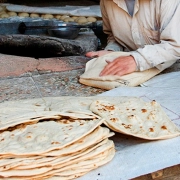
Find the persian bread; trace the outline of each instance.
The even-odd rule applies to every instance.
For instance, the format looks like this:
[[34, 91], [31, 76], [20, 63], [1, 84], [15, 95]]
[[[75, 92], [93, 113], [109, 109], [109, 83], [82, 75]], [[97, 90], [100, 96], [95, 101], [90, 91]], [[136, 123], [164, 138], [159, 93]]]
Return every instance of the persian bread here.
[[[64, 147], [65, 148], [60, 149], [56, 149], [45, 153], [40, 154], [41, 157], [51, 156], [52, 157], [63, 156], [67, 155], [66, 156], [74, 154], [77, 154], [77, 152], [82, 151], [83, 151], [88, 148], [95, 145], [103, 140], [113, 136], [114, 134], [113, 132], [109, 132], [111, 131], [107, 128], [103, 127], [103, 128], [99, 126], [99, 127], [94, 130], [94, 131], [82, 138], [77, 141], [76, 142]], [[7, 154], [5, 155], [1, 155], [0, 157], [0, 166], [3, 166], [3, 164], [1, 165], [4, 161], [4, 159], [11, 158], [18, 158], [22, 159], [23, 158], [27, 158], [27, 157], [31, 159], [32, 157], [32, 160], [34, 156], [32, 155], [27, 155], [29, 156], [23, 155], [17, 155], [11, 154]], [[15, 162], [10, 160], [9, 162]]]
[[[42, 166], [49, 167], [54, 167], [57, 165], [63, 164], [62, 165], [63, 167], [67, 167], [69, 166], [64, 166], [66, 162], [68, 165], [69, 161], [74, 162], [72, 161], [76, 162], [78, 158], [82, 158], [83, 157], [87, 154], [93, 151], [97, 151], [97, 149], [101, 146], [109, 147], [108, 146], [110, 141], [107, 138], [102, 141], [103, 142], [98, 142], [98, 143], [92, 146], [85, 149], [79, 151], [75, 153], [53, 157], [48, 157], [44, 156], [37, 158], [36, 157], [36, 156], [31, 157], [19, 158], [15, 158], [16, 160], [20, 160], [15, 162], [12, 161], [11, 163], [11, 159], [7, 159], [5, 162], [3, 166], [0, 167], [1, 172], [2, 171], [5, 171], [12, 168], [20, 170], [23, 169], [31, 169], [39, 167], [44, 167]], [[17, 165], [14, 164], [16, 163]]]
[[[61, 169], [55, 169], [51, 171], [47, 171], [47, 172], [29, 177], [25, 176], [16, 176], [16, 180], [21, 179], [28, 180], [32, 180], [32, 177], [34, 180], [38, 180], [46, 178], [50, 178], [50, 180], [56, 179], [60, 180], [64, 180], [73, 179], [77, 178], [103, 165], [104, 165], [112, 160], [115, 154], [115, 149], [113, 148], [109, 148], [111, 149], [106, 150], [93, 158], [93, 157], [89, 159], [76, 163], [75, 167], [68, 170], [61, 171]], [[4, 177], [7, 177], [8, 175], [9, 179], [7, 180], [15, 180], [14, 175], [12, 178], [11, 176], [11, 172], [10, 175], [8, 171], [2, 173]], [[18, 174], [18, 170], [12, 170], [17, 174]], [[36, 169], [30, 169], [34, 171], [37, 173]], [[81, 165], [85, 165], [83, 167], [79, 166]], [[27, 172], [28, 172], [28, 170], [24, 171]], [[22, 175], [22, 172], [21, 173]]]
[[57, 121], [51, 121], [41, 122], [36, 124], [28, 125], [22, 128], [13, 130], [11, 131], [5, 131], [0, 134], [0, 155], [12, 154], [21, 155], [28, 155], [26, 154], [33, 155], [37, 155], [41, 153], [43, 153], [56, 149], [60, 149], [80, 139], [90, 133], [103, 123], [104, 119], [97, 119], [93, 120], [68, 120], [56, 122]]
[[28, 167], [36, 168], [43, 167], [44, 163], [45, 165], [45, 167], [51, 167], [53, 166], [49, 163], [56, 159], [58, 158], [56, 157], [39, 157], [35, 156], [29, 157], [28, 156], [23, 158], [24, 157], [18, 158], [14, 157], [14, 159], [9, 158], [7, 159], [3, 159], [1, 160], [3, 164], [3, 166], [0, 166], [0, 172], [6, 171], [12, 169], [20, 169], [22, 168], [18, 168], [23, 166], [24, 168], [21, 169], [30, 169], [32, 168], [25, 168]]
[[[100, 117], [92, 113], [76, 111], [63, 112], [51, 111], [42, 111], [40, 110], [36, 112], [29, 111], [29, 112], [25, 110], [25, 111], [15, 108], [13, 113], [10, 113], [13, 111], [9, 111], [8, 117], [5, 113], [2, 115], [5, 115], [3, 118], [2, 116], [0, 122], [1, 124], [0, 131], [5, 130], [5, 129], [19, 125], [31, 123], [36, 123], [41, 120], [55, 119], [58, 120], [65, 118], [78, 119], [95, 119], [100, 118]], [[10, 108], [6, 108], [6, 110], [4, 111], [6, 111]], [[1, 111], [0, 115], [2, 113]], [[23, 115], [22, 113], [23, 111]]]
[[109, 132], [111, 131], [107, 128], [103, 127], [103, 128], [99, 126], [98, 128], [97, 128], [91, 133], [80, 139], [74, 143], [69, 145], [62, 149], [57, 149], [52, 151], [46, 152], [48, 153], [43, 153], [42, 156], [57, 156], [71, 154], [79, 151], [94, 145], [97, 143], [98, 143], [105, 139], [113, 136], [114, 134], [113, 132]]
[[[74, 179], [77, 175], [77, 174], [81, 173], [83, 174], [79, 176], [81, 176], [88, 172], [97, 168], [111, 161], [113, 158], [115, 154], [115, 150], [114, 147], [110, 147], [112, 148], [101, 149], [104, 150], [100, 152], [96, 155], [88, 158], [85, 158], [75, 162], [76, 163], [72, 162], [72, 165], [69, 161], [69, 169], [68, 166], [63, 168], [57, 168], [55, 167], [50, 171], [45, 172], [41, 174], [36, 174], [39, 173], [35, 170], [37, 169], [30, 169], [34, 171], [35, 171], [36, 175], [32, 176], [28, 178], [27, 174], [24, 173], [28, 172], [28, 170], [22, 171], [14, 169], [13, 168], [13, 173], [16, 174], [17, 177], [22, 178], [22, 176], [26, 179], [38, 179], [45, 177], [43, 176], [53, 177], [51, 178], [58, 176], [60, 180], [61, 178], [65, 180], [68, 179]], [[1, 172], [2, 176], [11, 178], [12, 174], [10, 169], [9, 171]], [[18, 172], [22, 174], [18, 175]], [[40, 168], [39, 168], [40, 170], [42, 169]]]
[[88, 170], [88, 171], [98, 168], [98, 167], [103, 165], [109, 162], [110, 161], [111, 161], [115, 154], [115, 152], [114, 148], [110, 148], [112, 149], [106, 150], [105, 151], [100, 153], [100, 154], [96, 156], [91, 159], [88, 159], [75, 164], [73, 168], [73, 164], [72, 167], [72, 168], [68, 170], [69, 169], [65, 170], [59, 169], [59, 172], [57, 172], [56, 171], [55, 176], [59, 175], [57, 176], [67, 176], [86, 171]]
[[100, 73], [104, 68], [107, 64], [106, 60], [108, 60], [112, 61], [117, 58], [121, 56], [129, 56], [132, 54], [129, 52], [113, 52], [97, 58], [95, 58], [91, 60], [86, 63], [85, 71], [80, 77], [79, 82], [86, 85], [103, 89], [109, 90], [117, 87], [126, 86], [131, 86], [129, 87], [137, 86], [144, 82], [145, 82], [156, 75], [161, 72], [161, 71], [156, 68], [153, 68], [148, 70], [136, 72], [133, 72], [133, 73], [121, 76], [113, 75], [103, 76], [99, 76]]
[[[76, 177], [82, 176], [90, 171], [99, 167], [107, 163], [114, 157], [115, 153], [115, 147], [113, 142], [107, 138], [115, 134], [111, 133], [109, 129], [105, 127], [97, 126], [95, 130], [89, 133], [84, 137], [62, 148], [63, 152], [60, 152], [59, 149], [54, 149], [51, 151], [58, 151], [62, 154], [57, 154], [57, 156], [52, 156], [49, 154], [41, 154], [41, 153], [33, 155], [32, 154], [28, 154], [21, 157], [15, 156], [7, 159], [0, 158], [0, 175], [4, 179], [8, 178], [8, 180], [12, 179], [22, 179], [27, 180], [34, 179], [41, 179], [53, 177], [57, 177], [60, 179], [73, 179]], [[38, 124], [42, 124], [46, 123], [46, 121], [37, 123]], [[16, 135], [19, 136], [18, 140], [22, 135], [21, 133]], [[48, 148], [44, 145], [41, 146], [45, 149]], [[50, 128], [55, 134], [54, 128]], [[52, 140], [53, 138], [53, 134], [51, 134]], [[93, 141], [90, 143], [85, 141]], [[40, 133], [45, 134], [44, 131]], [[39, 149], [36, 150], [40, 153]], [[48, 134], [50, 132], [45, 132]], [[57, 134], [58, 138], [60, 136]], [[25, 147], [27, 144], [25, 142]], [[32, 144], [35, 146], [37, 144]], [[64, 150], [67, 149], [67, 152]], [[62, 130], [66, 131], [65, 129]], [[92, 136], [90, 137], [86, 136]], [[72, 150], [69, 149], [72, 148]]]
[[0, 171], [2, 171], [7, 170], [20, 165], [27, 166], [30, 164], [32, 165], [41, 163], [46, 163], [47, 161], [51, 161], [55, 160], [61, 156], [63, 156], [63, 160], [61, 157], [61, 162], [66, 162], [66, 160], [70, 160], [76, 157], [77, 158], [80, 154], [81, 156], [86, 153], [99, 146], [105, 143], [106, 143], [107, 139], [108, 138], [114, 135], [114, 133], [109, 131], [109, 129], [100, 126], [97, 128], [91, 133], [77, 141], [61, 149], [57, 149], [46, 153], [41, 154], [38, 156], [23, 156], [9, 155], [9, 157], [2, 157], [1, 155], [0, 162]]
[[[55, 159], [54, 160], [52, 157], [48, 157], [50, 160], [51, 158], [53, 159], [48, 161], [47, 162], [47, 157], [43, 157], [41, 159], [37, 159], [33, 161], [35, 162], [32, 161], [33, 164], [32, 164], [26, 160], [26, 164], [21, 164], [21, 165], [15, 167], [14, 169], [18, 170], [29, 169], [37, 168], [42, 167], [47, 167], [49, 166], [53, 168], [54, 169], [58, 169], [58, 172], [69, 169], [74, 168], [76, 163], [82, 162], [82, 160], [85, 160], [93, 158], [96, 156], [99, 156], [99, 154], [111, 148], [114, 148], [114, 144], [113, 141], [107, 139], [99, 143], [93, 147], [89, 148], [88, 148], [83, 152], [78, 153], [80, 154], [74, 155], [67, 155], [67, 159], [65, 162], [64, 160], [66, 157], [64, 156], [59, 156]], [[44, 159], [44, 163], [43, 161]], [[25, 163], [25, 161], [23, 162]], [[60, 167], [62, 168], [59, 168]]]
[[32, 99], [23, 100], [15, 101], [11, 101], [0, 103], [0, 124], [1, 122], [0, 130], [4, 130], [8, 128], [22, 123], [35, 122], [45, 119], [62, 119], [62, 115], [63, 116], [74, 118], [85, 119], [90, 119], [99, 118], [98, 116], [92, 113], [89, 109], [89, 104], [92, 102], [93, 98], [79, 97], [71, 97], [67, 96], [69, 97], [56, 97]]
[[13, 169], [1, 172], [0, 171], [0, 176], [5, 177], [11, 177], [12, 175], [15, 176], [22, 176], [26, 175], [31, 176], [42, 174], [47, 172], [53, 169], [51, 168], [53, 167], [43, 167], [41, 168], [34, 169], [20, 170], [19, 171], [14, 169]]
[[60, 169], [66, 166], [72, 165], [73, 163], [77, 163], [83, 160], [91, 159], [92, 157], [97, 156], [101, 153], [103, 154], [104, 151], [109, 149], [112, 148], [113, 148], [115, 152], [115, 150], [113, 141], [109, 140], [105, 143], [104, 143], [97, 147], [93, 150], [84, 155], [81, 156], [75, 159], [70, 160], [72, 161], [66, 161], [68, 162], [64, 163], [59, 162], [59, 164], [57, 163], [54, 167], [54, 169]]
[[90, 107], [90, 110], [105, 119], [105, 125], [107, 126], [114, 131], [133, 136], [149, 140], [153, 140], [164, 139], [175, 137], [180, 135], [180, 131], [176, 125], [171, 121], [162, 108], [156, 101], [149, 102], [137, 101], [129, 101], [116, 105], [111, 101], [111, 102], [107, 101], [97, 100], [92, 103]]
[[[109, 140], [105, 140], [100, 143], [94, 147], [90, 148], [92, 149], [87, 149], [87, 153], [83, 154], [81, 155], [83, 156], [75, 157], [71, 161], [67, 161], [66, 163], [60, 160], [64, 157], [57, 157], [57, 159], [48, 162], [44, 164], [42, 164], [42, 160], [44, 158], [40, 159], [41, 164], [38, 164], [43, 166], [39, 166], [34, 161], [34, 165], [37, 165], [37, 166], [30, 166], [28, 169], [27, 166], [18, 166], [4, 171], [0, 171], [0, 176], [7, 177], [14, 177], [16, 176], [20, 178], [24, 177], [26, 179], [33, 178], [33, 179], [51, 175], [62, 176], [77, 175], [75, 174], [79, 172], [78, 169], [82, 169], [82, 172], [86, 172], [85, 169], [89, 169], [88, 170], [87, 172], [107, 163], [108, 162], [113, 158], [115, 154], [115, 150], [113, 141]], [[28, 163], [31, 165], [32, 162], [25, 159], [27, 164]], [[39, 162], [38, 158], [36, 161]], [[48, 157], [51, 158], [53, 157]]]
[[[96, 151], [99, 153], [97, 155], [89, 157], [85, 155], [86, 156], [81, 156], [85, 159], [79, 161], [75, 163], [71, 162], [73, 163], [67, 166], [65, 166], [61, 168], [59, 168], [59, 172], [61, 172], [75, 168], [81, 168], [85, 167], [83, 168], [89, 168], [86, 166], [93, 166], [94, 168], [94, 163], [98, 163], [98, 161], [102, 161], [107, 155], [109, 150], [113, 149], [115, 151], [114, 147], [114, 143], [113, 142], [109, 140], [106, 145], [105, 143], [103, 148], [103, 146], [99, 146], [99, 150], [97, 147]], [[92, 162], [88, 160], [93, 160], [93, 162]], [[98, 160], [97, 159], [97, 158], [102, 158]], [[110, 145], [107, 145], [108, 144]]]
[[[37, 122], [40, 120], [47, 119], [62, 119], [61, 115], [64, 116], [69, 116], [72, 118], [84, 118], [91, 119], [98, 118], [98, 116], [94, 114], [89, 110], [89, 106], [92, 102], [93, 101], [97, 99], [97, 97], [79, 97], [66, 96], [62, 97], [49, 97], [33, 99], [22, 100], [14, 101], [9, 101], [1, 103], [0, 104], [0, 130], [4, 130], [8, 128], [22, 123]], [[111, 98], [114, 102], [116, 98], [111, 97]], [[121, 100], [121, 96], [117, 99]], [[102, 97], [98, 97], [99, 100]], [[68, 114], [62, 114], [64, 113], [70, 113]], [[103, 99], [105, 98], [104, 96]]]
[[92, 113], [91, 115], [86, 114], [82, 112], [83, 113], [68, 113], [52, 111], [39, 111], [38, 113], [34, 112], [22, 114], [19, 118], [17, 117], [13, 119], [13, 117], [7, 121], [1, 119], [0, 123], [1, 123], [0, 131], [5, 130], [12, 127], [17, 126], [23, 126], [23, 125], [36, 123], [41, 120], [61, 120], [70, 118], [73, 119], [84, 119], [82, 120], [88, 119], [90, 120], [100, 118], [99, 116], [95, 115], [93, 117]]

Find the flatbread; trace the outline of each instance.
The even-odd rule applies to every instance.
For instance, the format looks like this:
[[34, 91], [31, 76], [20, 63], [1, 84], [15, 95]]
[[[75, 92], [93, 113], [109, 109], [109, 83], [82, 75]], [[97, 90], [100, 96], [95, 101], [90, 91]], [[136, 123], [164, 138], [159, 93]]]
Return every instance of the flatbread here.
[[56, 97], [58, 98], [28, 99], [29, 100], [12, 101], [8, 102], [0, 103], [0, 121], [1, 127], [0, 125], [0, 130], [4, 130], [10, 127], [12, 127], [22, 123], [37, 122], [41, 120], [54, 119], [62, 119], [62, 117], [69, 117], [75, 119], [92, 119], [99, 118], [99, 117], [88, 110], [89, 105], [92, 100], [92, 99], [70, 97]]
[[[61, 164], [64, 166], [64, 164], [70, 161], [77, 161], [77, 158], [84, 156], [94, 150], [103, 145], [107, 146], [109, 144], [106, 142], [110, 141], [108, 139], [104, 139], [103, 141], [96, 144], [95, 145], [82, 150], [75, 153], [53, 157], [42, 157], [38, 159], [31, 159], [25, 158], [19, 162], [18, 166], [17, 166], [14, 168], [19, 170], [22, 169], [30, 169], [38, 167], [49, 166], [53, 167], [54, 166]], [[66, 166], [65, 166], [66, 168], [68, 167]]]
[[178, 128], [169, 118], [158, 103], [155, 101], [150, 102], [136, 101], [128, 101], [124, 103], [122, 103], [118, 105], [113, 104], [113, 102], [97, 100], [92, 103], [89, 109], [103, 118], [105, 118], [105, 124], [111, 129], [117, 132], [145, 139], [152, 140], [165, 139], [175, 137], [180, 135], [180, 131]]
[[[2, 129], [0, 135], [0, 177], [5, 177], [2, 179], [17, 180], [21, 179], [26, 180], [39, 180], [49, 178], [63, 180], [74, 179], [87, 173], [111, 161], [115, 154], [115, 149], [113, 141], [107, 139], [115, 134], [111, 130], [129, 135], [150, 140], [164, 139], [174, 137], [180, 134], [179, 130], [166, 115], [158, 103], [154, 101], [148, 103], [139, 98], [127, 97], [100, 97], [52, 97], [40, 99], [26, 100], [21, 101], [0, 103], [0, 108], [4, 110], [0, 111], [1, 125], [7, 129]], [[103, 122], [107, 127], [102, 127]], [[15, 121], [11, 115], [15, 115]], [[23, 114], [30, 114], [27, 117]], [[37, 116], [40, 112], [42, 116]]]
[[55, 119], [59, 120], [65, 118], [63, 117], [68, 117], [74, 119], [93, 119], [100, 118], [96, 115], [84, 113], [72, 112], [65, 112], [47, 111], [39, 111], [35, 112], [27, 112], [20, 115], [19, 111], [17, 114], [17, 116], [14, 116], [14, 118], [1, 120], [1, 125], [0, 130], [4, 130], [10, 127], [11, 127], [24, 123], [24, 124], [29, 123], [37, 122], [41, 120]]
[[51, 170], [53, 169], [50, 167], [44, 167], [42, 168], [31, 169], [25, 170], [17, 170], [11, 169], [9, 172], [8, 170], [6, 171], [0, 172], [0, 176], [7, 177], [9, 177], [13, 175], [14, 176], [22, 176], [26, 175], [27, 176], [31, 176], [35, 175], [42, 174]]
[[[74, 169], [72, 168], [77, 169], [83, 165], [85, 168], [90, 168], [89, 166], [97, 168], [93, 163], [100, 163], [100, 165], [102, 165], [108, 162], [109, 158], [104, 163], [104, 159], [108, 156], [110, 150], [114, 157], [115, 152], [114, 145], [113, 141], [107, 140], [105, 140], [95, 147], [96, 148], [92, 147], [89, 151], [89, 149], [87, 149], [87, 155], [86, 153], [81, 156], [74, 157], [72, 160], [65, 163], [60, 159], [62, 158], [58, 158], [52, 161], [48, 161], [46, 165], [42, 164], [43, 165], [39, 167], [39, 166], [27, 168], [26, 166], [19, 168], [21, 166], [15, 167], [15, 168], [0, 172], [0, 176], [6, 177], [17, 176], [31, 176], [32, 179], [32, 177], [37, 175], [41, 176], [48, 175], [52, 175], [56, 173], [60, 174], [63, 176], [67, 176], [75, 174], [77, 172], [72, 170]], [[29, 174], [30, 171], [35, 171], [30, 173]], [[102, 162], [98, 162], [102, 160], [103, 160]], [[57, 163], [52, 163], [54, 161]], [[30, 160], [29, 163], [31, 164]], [[84, 166], [88, 166], [89, 167], [86, 167]], [[111, 156], [113, 159], [112, 155]]]
[[[49, 165], [48, 163], [57, 159], [57, 157], [48, 157], [35, 156], [31, 157], [18, 158], [14, 157], [14, 159], [1, 159], [1, 163], [2, 161], [4, 165], [0, 167], [0, 172], [2, 171], [6, 171], [10, 169], [21, 169], [16, 167], [20, 167], [22, 166], [26, 167], [30, 165], [31, 165], [32, 168], [22, 168], [22, 169], [31, 169], [38, 167], [51, 167], [50, 163]], [[45, 166], [43, 165], [46, 164]]]
[[85, 148], [95, 145], [97, 143], [98, 143], [107, 138], [114, 136], [114, 132], [110, 132], [110, 130], [104, 127], [99, 127], [91, 133], [77, 141], [76, 142], [69, 145], [62, 149], [57, 149], [53, 151], [50, 151], [46, 153], [43, 153], [42, 156], [55, 156], [66, 155], [77, 152]]
[[[94, 131], [82, 138], [77, 141], [76, 142], [64, 147], [65, 148], [57, 149], [40, 154], [38, 155], [40, 156], [28, 155], [29, 156], [23, 155], [19, 155], [11, 154], [1, 155], [0, 158], [0, 166], [2, 166], [6, 164], [9, 164], [5, 161], [4, 163], [4, 158], [5, 160], [9, 158], [9, 163], [11, 162], [13, 163], [17, 159], [27, 159], [28, 156], [28, 160], [30, 159], [35, 160], [33, 159], [38, 159], [44, 157], [50, 156], [51, 157], [68, 156], [76, 153], [77, 152], [84, 151], [84, 149], [88, 148], [95, 145], [96, 144], [107, 138], [114, 136], [114, 132], [109, 132], [111, 131], [107, 128], [103, 127], [103, 128], [99, 126], [99, 127], [94, 130]], [[66, 157], [65, 159], [67, 159]]]
[[27, 155], [36, 155], [44, 153], [50, 151], [54, 149], [60, 149], [80, 139], [90, 133], [94, 130], [100, 125], [101, 125], [104, 120], [102, 119], [96, 119], [94, 120], [87, 120], [89, 121], [81, 120], [66, 120], [57, 122], [55, 121], [48, 121], [31, 125], [27, 125], [25, 128], [17, 129], [16, 129], [12, 131], [5, 131], [0, 134], [0, 155], [6, 154]]
[[[139, 107], [144, 106], [145, 102], [140, 99], [141, 98], [125, 97], [100, 97], [102, 96], [96, 97], [75, 97], [67, 96], [65, 97], [49, 97], [41, 99], [33, 99], [20, 101], [0, 103], [0, 108], [7, 107], [9, 107], [9, 111], [11, 107], [12, 109], [9, 113], [8, 117], [6, 118], [8, 111], [7, 112], [6, 110], [4, 114], [0, 112], [1, 121], [5, 122], [6, 123], [13, 121], [13, 119], [10, 115], [12, 110], [12, 114], [15, 114], [17, 108], [22, 110], [17, 113], [25, 114], [24, 113], [29, 109], [30, 112], [35, 111], [37, 112], [45, 110], [46, 113], [51, 113], [51, 111], [56, 112], [71, 112], [75, 113], [80, 114], [81, 112], [85, 114], [90, 111], [94, 114], [96, 113], [91, 109], [90, 110], [90, 106], [94, 101], [99, 100], [103, 100], [111, 102], [117, 106], [121, 106], [122, 103], [125, 107], [125, 105], [129, 108], [133, 109], [133, 108], [138, 106]], [[104, 123], [111, 129], [115, 131], [120, 132], [120, 128], [116, 125], [112, 125], [112, 122], [109, 122], [105, 121]], [[128, 115], [128, 112], [132, 112], [125, 109], [124, 113]], [[149, 132], [147, 128], [146, 130], [149, 134], [149, 136], [153, 135], [153, 133], [149, 133]], [[61, 117], [55, 116], [53, 117], [57, 119]], [[176, 136], [177, 135], [173, 133], [172, 137]], [[133, 111], [134, 115], [138, 112]], [[127, 134], [127, 129], [126, 131], [122, 131]], [[100, 116], [97, 112], [97, 117]], [[164, 115], [161, 115], [166, 117], [165, 119], [167, 119], [167, 117], [163, 114]], [[172, 136], [168, 135], [169, 139]], [[159, 112], [155, 112], [157, 113], [157, 118]], [[173, 124], [171, 120], [171, 124]], [[164, 132], [166, 131], [162, 131], [160, 132]]]
[[118, 87], [126, 86], [130, 86], [131, 87], [140, 85], [140, 84], [145, 82], [156, 75], [160, 73], [161, 71], [156, 68], [154, 68], [147, 70], [139, 72], [133, 72], [133, 73], [121, 76], [113, 75], [103, 76], [99, 76], [100, 73], [104, 68], [107, 64], [106, 60], [113, 60], [121, 56], [128, 56], [132, 54], [129, 52], [113, 52], [108, 54], [91, 60], [86, 63], [85, 71], [80, 77], [79, 82], [86, 85], [99, 88], [109, 90]]
[[[80, 162], [83, 160], [90, 159], [94, 157], [95, 156], [99, 156], [99, 154], [111, 148], [114, 148], [114, 144], [111, 140], [105, 139], [105, 140], [97, 144], [93, 147], [93, 146], [81, 152], [81, 151], [77, 154], [73, 154], [65, 156], [59, 156], [55, 159], [51, 158], [53, 159], [50, 161], [46, 161], [47, 157], [43, 157], [45, 158], [35, 160], [34, 162], [32, 161], [33, 165], [32, 163], [27, 161], [27, 165], [21, 164], [21, 165], [14, 168], [15, 169], [20, 170], [27, 169], [31, 169], [39, 167], [44, 167], [49, 166], [53, 168], [54, 169], [58, 169], [59, 172], [67, 169], [71, 169], [71, 167], [76, 167], [76, 165], [75, 164]], [[42, 161], [45, 160], [44, 162]], [[62, 168], [59, 168], [60, 167]]]
[[64, 98], [53, 98], [28, 100], [13, 102], [7, 102], [0, 104], [0, 110], [2, 106], [0, 113], [1, 124], [0, 139], [0, 176], [4, 179], [12, 179], [35, 180], [49, 178], [55, 176], [59, 179], [73, 179], [79, 176], [81, 176], [98, 167], [110, 161], [114, 156], [115, 153], [114, 142], [107, 139], [115, 134], [108, 128], [100, 126], [104, 123], [104, 119], [90, 111], [89, 106], [94, 100], [94, 98], [80, 98], [70, 97]]
[[[45, 173], [33, 176], [34, 179], [39, 178], [39, 179], [45, 176], [52, 176], [59, 177], [59, 179], [64, 179], [64, 180], [77, 178], [79, 173], [79, 176], [81, 176], [88, 172], [101, 166], [107, 163], [112, 160], [115, 154], [115, 150], [112, 146], [112, 148], [107, 149], [100, 153], [88, 159], [81, 159], [81, 161], [76, 161], [74, 165], [72, 161], [72, 165], [69, 166], [69, 168], [60, 168], [56, 169], [56, 166], [53, 170], [45, 172]], [[28, 178], [25, 174], [24, 179], [30, 179], [33, 177]], [[4, 172], [2, 173], [8, 176], [8, 170], [5, 174]], [[9, 177], [11, 176], [9, 173]], [[20, 174], [19, 177], [20, 178], [21, 178]], [[16, 172], [16, 170], [13, 171]], [[19, 172], [18, 169], [17, 171]]]

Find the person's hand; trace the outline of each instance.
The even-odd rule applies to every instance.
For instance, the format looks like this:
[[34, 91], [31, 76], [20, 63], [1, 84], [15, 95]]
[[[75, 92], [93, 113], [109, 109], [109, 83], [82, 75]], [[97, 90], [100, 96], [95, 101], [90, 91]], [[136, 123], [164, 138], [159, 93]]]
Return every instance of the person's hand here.
[[85, 56], [93, 58], [96, 57], [104, 56], [102, 55], [108, 54], [114, 51], [101, 50], [99, 51], [97, 51], [87, 52]]
[[134, 72], [136, 69], [136, 63], [134, 59], [134, 57], [130, 56], [122, 56], [117, 58], [112, 61], [110, 61], [106, 60], [107, 64], [108, 63], [102, 71], [101, 70], [100, 76], [112, 75], [116, 75], [120, 76]]

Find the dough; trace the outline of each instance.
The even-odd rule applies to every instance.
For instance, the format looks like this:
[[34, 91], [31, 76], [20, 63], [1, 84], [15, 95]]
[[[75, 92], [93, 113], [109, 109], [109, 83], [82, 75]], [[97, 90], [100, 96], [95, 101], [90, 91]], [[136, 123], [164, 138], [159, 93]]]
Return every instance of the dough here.
[[0, 12], [6, 11], [6, 7], [4, 6], [0, 6]]
[[87, 17], [88, 22], [96, 22], [98, 20], [94, 17]]
[[61, 16], [60, 20], [64, 21], [65, 18], [69, 18], [69, 16], [68, 15], [65, 15]]
[[30, 16], [31, 18], [35, 18], [41, 16], [39, 14], [35, 13], [31, 13]]
[[0, 15], [1, 18], [8, 18], [10, 16], [6, 13], [4, 13]]
[[0, 12], [3, 11], [4, 8], [0, 6]]
[[77, 21], [81, 18], [86, 18], [84, 17], [77, 17], [76, 19], [75, 17], [75, 22], [79, 22]]
[[86, 24], [88, 21], [86, 17], [80, 17], [76, 19], [76, 22], [79, 24]]
[[7, 12], [7, 13], [10, 17], [17, 16], [17, 13], [15, 12], [9, 11], [11, 12]]
[[66, 18], [62, 21], [67, 22], [74, 22], [74, 19], [69, 17]]
[[3, 14], [7, 13], [6, 12], [5, 10], [1, 11], [0, 10], [0, 15]]
[[61, 15], [56, 15], [54, 16], [56, 19], [60, 19], [61, 17]]
[[73, 18], [75, 20], [79, 17], [77, 16], [73, 16], [70, 18]]
[[55, 17], [51, 14], [46, 14], [42, 17], [45, 19], [51, 19]]
[[23, 17], [29, 17], [29, 13], [23, 12], [19, 13], [18, 12], [18, 16]]

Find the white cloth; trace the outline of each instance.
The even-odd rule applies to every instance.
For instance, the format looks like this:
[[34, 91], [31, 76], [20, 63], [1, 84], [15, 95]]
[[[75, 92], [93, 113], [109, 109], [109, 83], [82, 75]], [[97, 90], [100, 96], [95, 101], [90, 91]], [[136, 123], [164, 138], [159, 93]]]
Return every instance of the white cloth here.
[[10, 11], [21, 12], [33, 13], [48, 14], [58, 14], [74, 16], [88, 16], [101, 17], [101, 13], [99, 5], [85, 6], [71, 6], [67, 5], [65, 6], [61, 6], [43, 7], [39, 7], [29, 6], [21, 5], [7, 4], [6, 9]]
[[[95, 170], [78, 179], [81, 180], [90, 180], [94, 179], [103, 180], [128, 180], [134, 178], [160, 170], [169, 167], [180, 164], [180, 135], [179, 137], [163, 141], [153, 141], [149, 142], [136, 139], [126, 136], [126, 138], [121, 134], [115, 133], [117, 134], [113, 137], [116, 147], [116, 155], [114, 159], [110, 163]], [[162, 82], [162, 86], [144, 87], [124, 87], [116, 88], [112, 90], [104, 92], [99, 96], [110, 96], [114, 97], [121, 96], [141, 97], [143, 100], [148, 101], [155, 100], [162, 105], [163, 108], [171, 120], [180, 128], [180, 108], [179, 87], [175, 86], [180, 83], [178, 78], [175, 84], [175, 76], [169, 76], [173, 78], [167, 80], [169, 81], [173, 80], [175, 87], [171, 82], [171, 86], [164, 87], [164, 85]]]
[[149, 69], [156, 66], [160, 71], [170, 66], [174, 63], [180, 58], [180, 38], [179, 33], [180, 25], [179, 21], [180, 13], [180, 0], [170, 0], [172, 1], [164, 0], [136, 0], [135, 4], [133, 17], [129, 15], [125, 0], [101, 0], [100, 4], [103, 21], [103, 26], [104, 32], [108, 34], [108, 44], [105, 50], [121, 51], [125, 49], [132, 52], [132, 56], [134, 57], [137, 64], [139, 70], [142, 71]]
[[113, 60], [121, 56], [128, 56], [131, 54], [127, 52], [112, 52], [110, 53], [105, 55], [97, 58], [95, 58], [87, 62], [86, 65], [85, 71], [80, 77], [79, 82], [86, 85], [94, 87], [96, 87], [108, 90], [118, 87], [123, 86], [129, 86], [131, 87], [140, 85], [140, 84], [145, 82], [156, 75], [160, 73], [161, 71], [156, 68], [152, 68], [144, 71], [142, 72], [133, 72], [133, 73], [121, 76], [113, 75], [103, 76], [99, 76], [100, 73], [104, 68], [107, 64], [106, 60]]

